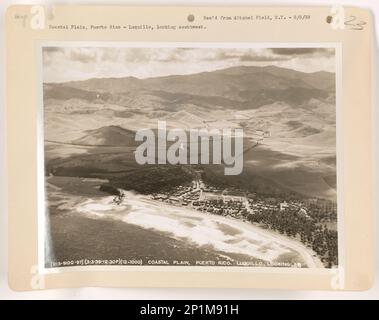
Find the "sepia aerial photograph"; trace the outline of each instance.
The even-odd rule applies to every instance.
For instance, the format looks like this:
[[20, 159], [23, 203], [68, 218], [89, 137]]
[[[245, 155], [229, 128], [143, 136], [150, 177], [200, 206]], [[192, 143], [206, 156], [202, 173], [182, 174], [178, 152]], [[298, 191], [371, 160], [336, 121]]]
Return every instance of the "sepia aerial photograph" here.
[[68, 46], [42, 46], [43, 133], [45, 208], [43, 214], [44, 268], [134, 266], [197, 267], [334, 268], [338, 266], [336, 126], [336, 48], [300, 46], [296, 47], [251, 47], [155, 46], [147, 47], [66, 45]]

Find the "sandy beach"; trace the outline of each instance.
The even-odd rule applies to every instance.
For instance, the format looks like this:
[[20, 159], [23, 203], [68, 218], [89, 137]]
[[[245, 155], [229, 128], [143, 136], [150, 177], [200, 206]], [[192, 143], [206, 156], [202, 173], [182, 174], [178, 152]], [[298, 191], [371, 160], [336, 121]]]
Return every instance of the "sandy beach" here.
[[93, 219], [106, 220], [110, 219], [139, 227], [148, 230], [164, 233], [173, 239], [184, 240], [197, 247], [211, 247], [220, 252], [224, 252], [226, 256], [230, 254], [238, 254], [246, 256], [250, 256], [263, 261], [268, 265], [272, 265], [289, 262], [298, 266], [312, 268], [323, 268], [322, 263], [311, 250], [297, 240], [288, 238], [277, 233], [237, 219], [199, 212], [190, 208], [175, 206], [153, 200], [146, 196], [135, 194], [131, 192], [125, 192], [125, 201], [120, 205], [114, 204], [111, 196], [93, 199], [88, 199], [75, 206], [78, 213]]

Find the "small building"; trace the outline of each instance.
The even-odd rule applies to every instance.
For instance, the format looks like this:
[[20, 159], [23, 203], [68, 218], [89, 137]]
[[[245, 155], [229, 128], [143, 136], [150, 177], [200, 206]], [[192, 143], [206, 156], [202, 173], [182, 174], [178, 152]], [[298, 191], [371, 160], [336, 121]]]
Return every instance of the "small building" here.
[[283, 211], [289, 207], [288, 203], [285, 201], [281, 203], [280, 204], [280, 211]]

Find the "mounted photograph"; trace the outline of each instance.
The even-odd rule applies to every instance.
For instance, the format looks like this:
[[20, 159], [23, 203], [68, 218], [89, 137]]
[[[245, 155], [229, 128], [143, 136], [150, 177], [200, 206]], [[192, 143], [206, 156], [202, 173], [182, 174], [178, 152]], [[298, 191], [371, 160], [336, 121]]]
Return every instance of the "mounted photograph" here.
[[318, 269], [338, 268], [339, 263], [339, 221], [337, 211], [337, 80], [338, 75], [336, 46], [323, 47], [301, 44], [284, 46], [217, 44], [157, 44], [149, 46], [72, 43], [55, 45], [46, 43], [40, 49], [42, 65], [41, 102], [42, 150], [41, 177], [44, 193], [44, 210], [39, 213], [42, 264], [46, 270], [68, 270], [72, 267], [93, 268], [136, 267], [196, 268], [200, 267]]

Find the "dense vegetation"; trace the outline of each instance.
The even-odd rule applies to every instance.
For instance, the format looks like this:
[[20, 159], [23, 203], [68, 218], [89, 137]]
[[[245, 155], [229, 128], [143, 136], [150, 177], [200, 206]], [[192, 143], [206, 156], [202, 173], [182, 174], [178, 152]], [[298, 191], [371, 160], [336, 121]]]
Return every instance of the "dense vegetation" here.
[[181, 166], [163, 165], [149, 165], [129, 172], [123, 176], [111, 179], [110, 183], [112, 186], [126, 190], [133, 190], [142, 194], [149, 194], [157, 192], [161, 192], [164, 190], [169, 190], [177, 186], [191, 182], [193, 178], [189, 173], [183, 170]]
[[229, 188], [233, 187], [245, 190], [245, 191], [258, 194], [263, 197], [269, 197], [285, 199], [287, 200], [304, 198], [304, 196], [294, 191], [288, 189], [276, 183], [272, 180], [258, 175], [254, 175], [250, 174], [246, 175], [243, 174], [234, 176], [225, 176], [222, 174], [218, 174], [215, 170], [215, 165], [211, 168], [203, 165], [202, 179], [206, 184], [214, 186], [218, 188]]
[[248, 221], [261, 224], [271, 229], [291, 237], [298, 237], [302, 243], [309, 245], [321, 258], [324, 263], [329, 267], [336, 266], [338, 263], [338, 244], [337, 231], [328, 229], [328, 228], [317, 223], [317, 219], [307, 217], [294, 210], [287, 210], [283, 211], [275, 210], [268, 210], [264, 212], [258, 212], [254, 214], [246, 214], [245, 217]]

